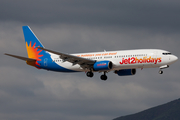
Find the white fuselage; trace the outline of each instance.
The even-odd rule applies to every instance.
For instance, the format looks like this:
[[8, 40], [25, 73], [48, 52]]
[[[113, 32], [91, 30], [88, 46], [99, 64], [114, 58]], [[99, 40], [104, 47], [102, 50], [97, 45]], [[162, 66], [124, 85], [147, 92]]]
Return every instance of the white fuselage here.
[[28, 57], [29, 58], [6, 53], [4, 54], [24, 61], [29, 65], [35, 67], [39, 69], [43, 69], [52, 71], [61, 72], [86, 72], [87, 77], [93, 77], [94, 73], [92, 72], [102, 72], [104, 73], [100, 76], [101, 80], [107, 80], [106, 72], [113, 71], [120, 76], [135, 75], [137, 67], [138, 68], [149, 68], [158, 67], [160, 68], [159, 73], [161, 74], [163, 73], [162, 69], [168, 68], [170, 64], [171, 65], [179, 59], [174, 55], [173, 55], [169, 52], [164, 50], [154, 49], [146, 49], [130, 50], [112, 51], [96, 52], [88, 53], [68, 54], [48, 49], [46, 49], [38, 39], [29, 26], [23, 26], [22, 28], [23, 30], [26, 46]]
[[[85, 53], [71, 54], [80, 57], [87, 58], [85, 59], [90, 59], [98, 61], [102, 61], [107, 60], [112, 62], [113, 64], [113, 68], [110, 70], [108, 71], [116, 70], [127, 69], [146, 68], [160, 67], [164, 65], [169, 65], [175, 62], [178, 58], [167, 51], [163, 50], [155, 49], [140, 49], [136, 50], [131, 50], [113, 51], [96, 52], [90, 53]], [[72, 65], [72, 63], [64, 61], [63, 60], [58, 57], [60, 56], [51, 53], [51, 57], [54, 62], [60, 66], [64, 67], [64, 68], [76, 71], [87, 71], [80, 67], [80, 65], [76, 64], [77, 65]]]

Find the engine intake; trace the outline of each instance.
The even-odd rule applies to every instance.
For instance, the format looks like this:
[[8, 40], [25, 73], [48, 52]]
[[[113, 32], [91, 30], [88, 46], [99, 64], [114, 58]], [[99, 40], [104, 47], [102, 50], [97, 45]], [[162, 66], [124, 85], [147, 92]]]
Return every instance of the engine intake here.
[[94, 63], [93, 67], [94, 71], [107, 70], [108, 70], [112, 69], [113, 65], [111, 61], [99, 61], [95, 63]]
[[136, 69], [124, 69], [122, 70], [117, 70], [114, 72], [120, 76], [122, 76], [135, 75], [136, 73]]

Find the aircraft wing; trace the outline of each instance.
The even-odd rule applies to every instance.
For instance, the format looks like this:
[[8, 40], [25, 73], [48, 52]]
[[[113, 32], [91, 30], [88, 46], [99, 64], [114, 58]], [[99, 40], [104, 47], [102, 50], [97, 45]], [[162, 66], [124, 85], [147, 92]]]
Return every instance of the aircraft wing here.
[[66, 61], [70, 62], [74, 65], [79, 64], [82, 68], [86, 69], [90, 69], [94, 64], [96, 61], [94, 60], [92, 60], [80, 57], [77, 56], [64, 53], [62, 53], [54, 51], [40, 47], [37, 47], [37, 48], [45, 51], [50, 52], [57, 55], [60, 55], [60, 58], [64, 60], [64, 63]]
[[6, 55], [20, 59], [26, 61], [37, 61], [34, 59], [28, 58], [20, 56], [9, 54], [5, 53], [5, 55]]

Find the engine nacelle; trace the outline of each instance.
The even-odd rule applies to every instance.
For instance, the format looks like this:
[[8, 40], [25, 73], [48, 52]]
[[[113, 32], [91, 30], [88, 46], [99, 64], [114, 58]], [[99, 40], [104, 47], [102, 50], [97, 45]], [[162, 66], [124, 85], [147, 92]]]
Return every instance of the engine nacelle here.
[[93, 67], [94, 71], [107, 70], [108, 70], [112, 69], [113, 65], [111, 61], [99, 61], [95, 63], [94, 63]]
[[122, 69], [124, 70], [118, 70], [117, 72], [117, 70], [114, 72], [120, 76], [122, 76], [135, 75], [136, 73], [136, 69]]

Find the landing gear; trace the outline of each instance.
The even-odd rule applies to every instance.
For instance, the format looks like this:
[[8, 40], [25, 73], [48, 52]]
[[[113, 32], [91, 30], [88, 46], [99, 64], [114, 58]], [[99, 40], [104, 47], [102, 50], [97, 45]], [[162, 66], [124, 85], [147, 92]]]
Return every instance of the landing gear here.
[[[104, 72], [104, 74], [100, 76], [101, 80], [106, 81], [107, 79], [106, 72]], [[86, 73], [87, 77], [93, 77], [94, 75], [95, 74], [91, 71], [89, 71]]]
[[107, 76], [105, 75], [101, 75], [101, 80], [107, 81], [105, 80], [107, 80]]
[[89, 71], [91, 72], [87, 72], [86, 75], [89, 77], [93, 77], [94, 76], [93, 72]]
[[163, 74], [163, 72], [160, 68], [159, 73], [159, 74]]
[[106, 73], [105, 71], [103, 75], [102, 74], [100, 78], [102, 78], [100, 79], [106, 81], [107, 79]]
[[161, 66], [159, 72], [159, 74], [163, 74], [162, 68], [163, 69], [168, 68], [170, 66], [168, 65], [163, 65], [165, 66]]

